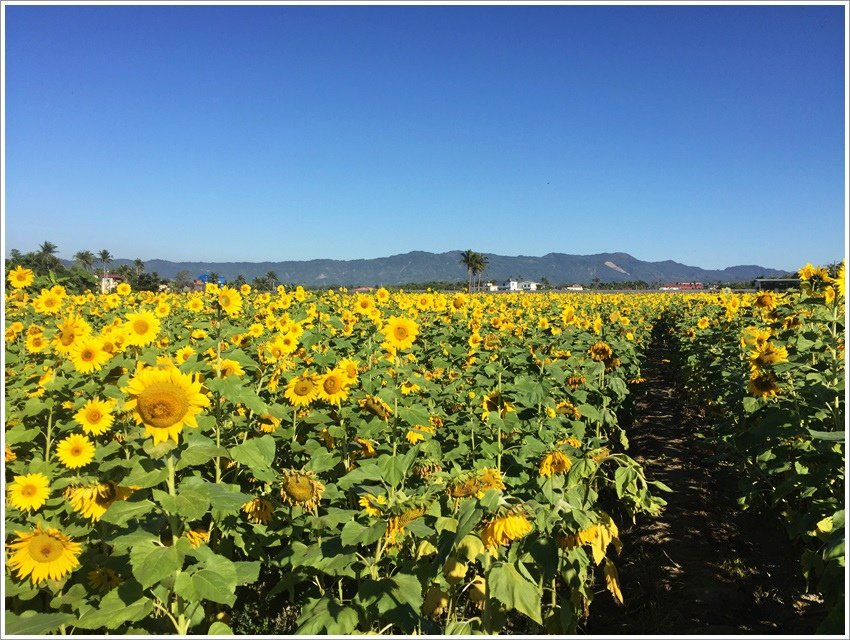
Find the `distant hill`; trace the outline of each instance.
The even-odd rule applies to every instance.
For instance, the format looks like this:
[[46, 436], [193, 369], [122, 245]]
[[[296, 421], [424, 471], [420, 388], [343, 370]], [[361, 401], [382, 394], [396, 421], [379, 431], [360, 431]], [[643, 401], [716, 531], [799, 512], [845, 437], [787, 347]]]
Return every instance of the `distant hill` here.
[[[241, 274], [248, 282], [271, 271], [275, 272], [281, 283], [296, 283], [308, 286], [394, 285], [412, 283], [466, 281], [468, 273], [460, 263], [461, 250], [437, 254], [419, 251], [373, 259], [341, 260], [320, 259], [305, 261], [257, 262], [175, 262], [153, 259], [145, 262], [145, 271], [157, 273], [164, 278], [172, 278], [182, 271], [187, 271], [193, 277], [213, 271], [231, 281]], [[490, 261], [483, 277], [487, 280], [499, 281], [514, 277], [539, 281], [545, 277], [551, 284], [590, 283], [595, 277], [603, 282], [644, 281], [649, 283], [698, 281], [703, 283], [751, 280], [757, 277], [775, 277], [786, 275], [785, 271], [754, 265], [732, 266], [722, 270], [708, 270], [671, 261], [645, 262], [625, 253], [607, 253], [591, 255], [574, 255], [559, 253], [550, 253], [541, 257], [485, 254]], [[132, 265], [132, 260], [118, 259], [112, 262], [113, 268], [125, 264]]]

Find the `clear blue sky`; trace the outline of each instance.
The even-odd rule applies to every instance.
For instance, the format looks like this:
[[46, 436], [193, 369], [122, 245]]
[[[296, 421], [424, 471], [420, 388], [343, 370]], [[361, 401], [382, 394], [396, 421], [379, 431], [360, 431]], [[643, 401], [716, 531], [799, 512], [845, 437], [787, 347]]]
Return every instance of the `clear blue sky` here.
[[845, 215], [844, 82], [844, 6], [225, 6], [5, 6], [5, 248], [27, 251], [50, 239], [68, 259], [77, 251], [108, 249], [119, 258], [226, 261], [372, 258], [415, 250], [467, 249], [506, 255], [583, 254], [622, 251], [644, 260], [670, 259], [710, 269], [748, 263], [785, 269], [840, 259], [844, 252]]

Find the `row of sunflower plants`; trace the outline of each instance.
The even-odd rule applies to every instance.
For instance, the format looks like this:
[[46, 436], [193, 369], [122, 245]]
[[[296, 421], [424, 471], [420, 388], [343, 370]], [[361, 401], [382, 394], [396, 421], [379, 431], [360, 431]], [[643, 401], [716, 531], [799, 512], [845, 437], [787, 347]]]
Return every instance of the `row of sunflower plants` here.
[[280, 287], [273, 293], [208, 285], [202, 294], [136, 293], [124, 284], [108, 295], [74, 295], [23, 270], [9, 272], [5, 327], [6, 630], [11, 633], [233, 633], [230, 623], [258, 596], [282, 600], [297, 613], [291, 633], [494, 633], [507, 628], [571, 634], [588, 614], [598, 582], [621, 602], [616, 560], [621, 547], [617, 527], [639, 512], [658, 513], [665, 502], [651, 491], [668, 489], [648, 479], [627, 452], [628, 438], [617, 422], [617, 411], [640, 378], [640, 366], [653, 324], [666, 303], [658, 296], [495, 295], [317, 292]]
[[767, 509], [780, 516], [801, 554], [801, 567], [809, 587], [822, 595], [828, 613], [819, 630], [836, 634], [844, 629], [845, 533], [844, 488], [845, 452], [845, 278], [843, 265], [833, 278], [825, 269], [808, 265], [799, 271], [800, 288], [781, 293], [766, 291], [740, 296], [732, 294], [689, 297], [675, 307], [676, 327], [690, 394], [703, 405], [716, 428], [718, 438], [742, 468], [740, 505], [745, 508]]

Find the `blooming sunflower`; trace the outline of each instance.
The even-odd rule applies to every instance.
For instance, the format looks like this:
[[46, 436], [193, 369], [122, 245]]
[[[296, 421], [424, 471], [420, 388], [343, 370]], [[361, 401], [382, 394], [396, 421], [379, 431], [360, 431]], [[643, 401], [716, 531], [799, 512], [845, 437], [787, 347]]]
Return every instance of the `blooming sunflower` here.
[[384, 345], [397, 350], [403, 350], [411, 348], [418, 334], [419, 328], [416, 322], [404, 317], [392, 316], [387, 321], [382, 330], [385, 337]]
[[751, 368], [754, 371], [761, 371], [764, 367], [788, 361], [788, 352], [785, 347], [777, 346], [770, 342], [766, 342], [757, 346], [756, 349], [748, 354]]
[[329, 369], [326, 374], [319, 379], [318, 384], [318, 396], [329, 403], [338, 405], [349, 396], [349, 379], [346, 373], [337, 367], [336, 369]]
[[241, 365], [238, 361], [231, 359], [221, 359], [217, 367], [216, 368], [220, 378], [225, 378], [231, 375], [238, 377], [244, 376], [245, 372]]
[[483, 528], [481, 534], [481, 540], [492, 556], [496, 556], [500, 546], [508, 546], [510, 542], [523, 537], [532, 531], [533, 527], [522, 508], [513, 510], [503, 515], [499, 515], [490, 520]]
[[77, 434], [71, 434], [57, 444], [57, 456], [62, 464], [69, 469], [73, 469], [80, 468], [87, 465], [93, 460], [95, 451], [95, 445], [85, 436]]
[[238, 291], [230, 287], [225, 286], [218, 291], [218, 302], [224, 312], [231, 316], [236, 316], [241, 313], [243, 304], [242, 297]]
[[539, 470], [541, 476], [546, 477], [567, 472], [572, 467], [572, 462], [568, 456], [559, 450], [548, 452], [541, 460]]
[[36, 511], [46, 502], [50, 492], [50, 480], [44, 475], [40, 473], [32, 473], [15, 477], [14, 482], [8, 485], [7, 491], [9, 504], [22, 511]]
[[153, 437], [155, 445], [170, 439], [178, 443], [178, 436], [184, 426], [197, 427], [196, 417], [204, 407], [209, 406], [209, 398], [201, 391], [201, 385], [194, 376], [182, 373], [174, 366], [166, 368], [148, 367], [138, 369], [123, 391], [132, 398], [124, 404], [128, 410], [133, 411], [136, 423], [145, 425], [145, 435]]
[[77, 339], [73, 344], [70, 351], [69, 356], [76, 370], [81, 373], [91, 373], [100, 369], [112, 358], [112, 354], [103, 348], [104, 344], [103, 340], [99, 337], [86, 335]]
[[81, 550], [81, 545], [73, 541], [57, 529], [51, 528], [43, 529], [39, 523], [32, 532], [16, 531], [16, 539], [6, 546], [12, 552], [8, 562], [10, 569], [17, 571], [17, 578], [23, 579], [29, 576], [33, 584], [37, 585], [48, 580], [59, 580], [76, 568], [79, 564], [78, 556]]
[[100, 519], [109, 507], [118, 500], [125, 500], [131, 496], [135, 490], [131, 487], [121, 487], [110, 481], [106, 481], [90, 486], [68, 487], [65, 491], [65, 496], [74, 510], [86, 518], [96, 521]]
[[80, 337], [91, 333], [91, 327], [85, 320], [76, 315], [72, 315], [57, 323], [57, 333], [53, 342], [54, 351], [63, 355], [67, 355], [72, 351], [75, 340]]
[[697, 326], [700, 330], [704, 330], [708, 328], [710, 323], [710, 319], [702, 315], [697, 322]]
[[130, 345], [145, 346], [154, 342], [160, 330], [160, 321], [155, 314], [147, 310], [143, 310], [137, 313], [131, 313], [127, 315], [126, 330], [126, 344]]
[[15, 289], [25, 288], [32, 284], [34, 277], [33, 271], [27, 268], [18, 265], [7, 274], [7, 279], [10, 285]]
[[75, 413], [74, 418], [81, 426], [84, 432], [93, 435], [100, 435], [108, 431], [114, 420], [112, 413], [112, 403], [96, 399], [91, 399], [78, 411]]
[[201, 528], [193, 528], [186, 531], [183, 536], [189, 541], [193, 548], [197, 548], [202, 544], [208, 542], [210, 535], [208, 530]]
[[308, 372], [304, 373], [292, 379], [287, 385], [284, 392], [284, 395], [294, 407], [306, 407], [316, 398], [319, 392], [318, 386], [313, 375]]
[[63, 297], [53, 290], [43, 289], [33, 301], [33, 307], [37, 313], [52, 315], [60, 313]]
[[283, 477], [280, 483], [280, 491], [282, 500], [288, 504], [301, 506], [307, 510], [314, 511], [325, 490], [325, 486], [320, 481], [316, 480], [312, 472], [304, 471], [284, 470], [282, 473]]

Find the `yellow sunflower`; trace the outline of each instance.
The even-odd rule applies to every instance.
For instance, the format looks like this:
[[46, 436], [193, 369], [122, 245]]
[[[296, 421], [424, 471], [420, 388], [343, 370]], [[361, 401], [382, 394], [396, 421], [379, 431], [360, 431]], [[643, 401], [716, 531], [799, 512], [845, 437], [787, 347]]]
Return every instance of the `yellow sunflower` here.
[[281, 423], [281, 419], [269, 414], [263, 414], [258, 419], [258, 425], [260, 430], [265, 433], [273, 433], [278, 429]]
[[241, 510], [246, 514], [249, 521], [256, 524], [266, 524], [270, 521], [273, 510], [273, 504], [266, 499], [257, 497], [241, 506]]
[[95, 445], [85, 436], [77, 434], [71, 434], [57, 444], [57, 456], [62, 464], [69, 469], [73, 469], [80, 468], [87, 465], [93, 460], [95, 451]]
[[506, 400], [498, 390], [485, 395], [482, 404], [482, 418], [487, 421], [491, 412], [497, 412], [503, 418], [506, 414], [514, 411], [513, 404]]
[[85, 320], [76, 315], [72, 315], [57, 323], [57, 333], [54, 338], [53, 345], [54, 351], [63, 355], [67, 355], [72, 351], [75, 340], [80, 337], [91, 333], [91, 327]]
[[418, 334], [419, 328], [416, 322], [404, 317], [391, 316], [387, 321], [382, 331], [385, 337], [383, 345], [399, 350], [403, 350], [411, 348]]
[[202, 392], [200, 382], [193, 376], [181, 372], [174, 366], [166, 368], [149, 367], [139, 369], [123, 390], [132, 398], [124, 405], [128, 410], [133, 411], [136, 423], [145, 425], [145, 435], [153, 437], [155, 445], [170, 439], [178, 443], [178, 436], [184, 426], [197, 427], [196, 417], [204, 407], [209, 406], [209, 398]]
[[568, 456], [559, 450], [555, 450], [546, 454], [541, 461], [539, 470], [541, 477], [547, 477], [558, 474], [562, 474], [568, 471], [572, 467], [572, 462]]
[[113, 403], [96, 399], [91, 399], [78, 411], [74, 415], [75, 420], [80, 424], [84, 432], [93, 435], [100, 435], [108, 431], [114, 420], [112, 412]]
[[91, 373], [99, 370], [112, 358], [112, 354], [104, 348], [104, 340], [97, 336], [86, 335], [77, 339], [72, 346], [70, 351], [69, 356], [76, 370], [81, 373]]
[[225, 378], [231, 375], [238, 377], [244, 376], [245, 372], [240, 363], [232, 359], [221, 359], [217, 369], [220, 378]]
[[34, 274], [32, 270], [18, 265], [7, 274], [7, 279], [10, 285], [15, 289], [19, 289], [28, 287], [33, 282]]
[[766, 366], [787, 362], [788, 358], [788, 352], [785, 347], [777, 346], [770, 342], [766, 342], [757, 346], [755, 350], [749, 353], [748, 356], [752, 370], [759, 371]]
[[151, 312], [147, 310], [143, 310], [137, 313], [131, 313], [127, 315], [126, 330], [126, 344], [130, 345], [145, 346], [154, 342], [160, 330], [160, 320]]
[[387, 503], [386, 498], [382, 495], [376, 496], [369, 494], [367, 494], [360, 497], [358, 501], [363, 510], [366, 515], [376, 517], [381, 515]]
[[231, 316], [236, 316], [241, 313], [243, 304], [242, 297], [238, 291], [230, 287], [225, 286], [220, 289], [218, 293], [218, 303], [224, 312]]
[[308, 372], [304, 373], [292, 379], [285, 388], [284, 395], [294, 407], [307, 407], [316, 398], [319, 392], [318, 386], [313, 375]]
[[491, 555], [496, 556], [500, 546], [507, 546], [512, 541], [523, 537], [532, 531], [533, 527], [523, 510], [518, 509], [503, 515], [496, 516], [485, 525], [481, 533], [481, 539]]
[[32, 473], [15, 477], [14, 481], [7, 488], [9, 504], [22, 511], [36, 511], [46, 502], [50, 493], [50, 481], [46, 476], [40, 473]]
[[329, 403], [338, 405], [349, 396], [349, 378], [341, 369], [337, 368], [328, 370], [326, 374], [319, 379], [318, 384], [318, 396]]
[[127, 500], [134, 492], [133, 487], [121, 487], [110, 481], [106, 481], [92, 486], [68, 487], [65, 492], [65, 496], [73, 509], [84, 517], [96, 521], [100, 519], [109, 507], [118, 500]]
[[16, 531], [16, 540], [6, 545], [11, 553], [8, 563], [10, 569], [17, 572], [17, 578], [23, 579], [29, 576], [33, 584], [37, 585], [48, 580], [59, 580], [79, 566], [78, 556], [81, 551], [81, 544], [70, 541], [72, 540], [56, 528], [42, 529], [39, 523], [32, 532]]
[[37, 313], [51, 315], [58, 314], [61, 309], [63, 301], [63, 297], [53, 290], [43, 289], [33, 301], [33, 307]]

